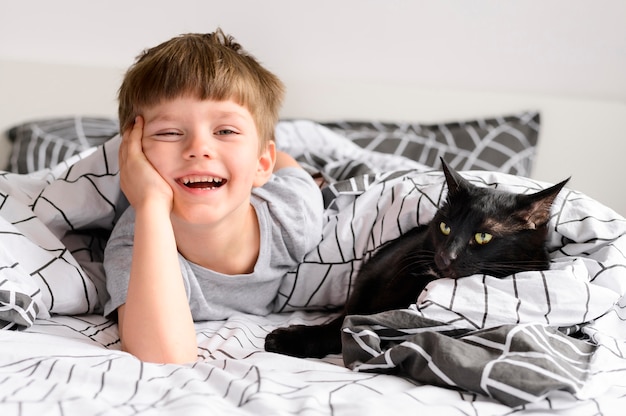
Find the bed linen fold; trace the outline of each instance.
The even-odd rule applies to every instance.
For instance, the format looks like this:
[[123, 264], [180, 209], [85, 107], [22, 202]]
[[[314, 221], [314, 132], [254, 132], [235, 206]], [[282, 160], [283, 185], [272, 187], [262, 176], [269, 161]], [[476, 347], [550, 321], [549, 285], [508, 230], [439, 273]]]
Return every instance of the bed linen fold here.
[[360, 371], [371, 371], [408, 376], [422, 383], [476, 392], [494, 398], [500, 402], [513, 407], [537, 401], [552, 391], [561, 389], [577, 395], [582, 389], [590, 376], [590, 361], [597, 347], [590, 343], [562, 334], [557, 328], [538, 324], [503, 325], [475, 331], [458, 329], [449, 324], [428, 320], [408, 310], [396, 310], [386, 313], [369, 316], [347, 316], [342, 336], [344, 361], [348, 367]]

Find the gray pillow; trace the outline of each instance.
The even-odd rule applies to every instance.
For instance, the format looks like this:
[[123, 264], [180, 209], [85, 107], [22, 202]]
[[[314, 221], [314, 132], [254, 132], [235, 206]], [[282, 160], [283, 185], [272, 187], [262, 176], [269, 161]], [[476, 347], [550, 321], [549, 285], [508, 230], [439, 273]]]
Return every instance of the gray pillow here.
[[[443, 157], [456, 170], [483, 170], [496, 171], [523, 176], [530, 176], [539, 135], [540, 115], [536, 110], [522, 113], [498, 117], [431, 124], [385, 122], [375, 121], [328, 121], [321, 124], [348, 138], [365, 149], [404, 156], [436, 169], [440, 169], [439, 157]], [[65, 117], [38, 120], [17, 125], [8, 131], [8, 137], [13, 143], [8, 168], [10, 172], [27, 173], [53, 166], [66, 159], [90, 147], [100, 145], [118, 133], [118, 123], [115, 119], [98, 117]]]
[[64, 160], [91, 147], [98, 146], [118, 134], [118, 122], [113, 118], [83, 117], [73, 117], [53, 118], [37, 120], [20, 124], [10, 129], [7, 135], [12, 144], [7, 170], [18, 173], [27, 173], [54, 166]]
[[363, 148], [380, 152], [402, 155], [431, 167], [440, 169], [440, 156], [456, 170], [483, 170], [503, 172], [523, 176], [530, 176], [539, 135], [540, 115], [538, 111], [527, 111], [522, 113], [498, 117], [430, 124], [365, 121], [335, 121], [321, 124], [348, 138]]

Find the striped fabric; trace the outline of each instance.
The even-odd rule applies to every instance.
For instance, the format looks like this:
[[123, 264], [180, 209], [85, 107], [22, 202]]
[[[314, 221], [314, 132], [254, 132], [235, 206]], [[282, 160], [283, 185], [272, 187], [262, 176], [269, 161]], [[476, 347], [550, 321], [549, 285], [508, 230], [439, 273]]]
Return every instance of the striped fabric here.
[[[128, 205], [119, 188], [117, 160], [119, 141], [113, 140], [100, 147], [88, 149], [59, 164], [55, 168], [38, 171], [30, 174], [0, 173], [0, 261], [0, 281], [9, 292], [0, 297], [0, 321], [5, 329], [31, 326], [36, 318], [45, 318], [52, 314], [78, 314], [98, 312], [106, 295], [102, 267], [103, 249], [115, 220]], [[34, 313], [21, 313], [24, 308]], [[33, 306], [27, 307], [29, 298]]]
[[[370, 151], [315, 122], [282, 122], [277, 131], [278, 146], [295, 156], [310, 172], [318, 172], [332, 184], [323, 189], [326, 208], [322, 240], [299, 267], [287, 275], [280, 288], [273, 313], [267, 317], [236, 315], [226, 321], [197, 323], [199, 361], [186, 366], [146, 364], [121, 351], [116, 324], [98, 315], [106, 295], [103, 288], [102, 251], [109, 231], [127, 204], [120, 192], [117, 175], [118, 137], [52, 169], [27, 175], [5, 173], [0, 176], [0, 317], [6, 327], [23, 331], [0, 331], [0, 413], [5, 415], [187, 414], [271, 415], [282, 414], [384, 414], [409, 412], [442, 415], [523, 415], [553, 413], [586, 416], [609, 414], [626, 395], [626, 326], [626, 220], [611, 209], [573, 190], [565, 190], [555, 201], [548, 242], [554, 263], [550, 271], [525, 273], [501, 279], [479, 276], [432, 282], [415, 303], [376, 322], [355, 321], [345, 327], [356, 345], [345, 355], [357, 371], [348, 370], [336, 356], [320, 360], [305, 360], [263, 352], [263, 337], [276, 327], [299, 323], [317, 324], [332, 316], [323, 310], [342, 305], [361, 265], [380, 245], [412, 227], [429, 220], [445, 196], [444, 175], [409, 158]], [[537, 191], [548, 184], [499, 172], [471, 171], [462, 174], [476, 184], [520, 192]], [[430, 364], [415, 373], [407, 362]], [[442, 358], [458, 364], [444, 368]], [[369, 344], [378, 337], [381, 346]]]
[[109, 118], [77, 116], [36, 120], [18, 125], [8, 130], [7, 135], [12, 144], [7, 171], [21, 173], [28, 173], [51, 167], [87, 149], [100, 145], [117, 134], [119, 130], [117, 121]]
[[23, 293], [21, 287], [15, 288], [13, 282], [5, 280], [0, 283], [0, 314], [3, 318], [0, 321], [0, 329], [12, 329], [31, 326], [38, 314], [39, 308], [33, 299], [36, 295], [38, 288], [32, 293]]
[[493, 398], [512, 407], [537, 402], [554, 390], [563, 390], [575, 394], [582, 390], [590, 375], [590, 363], [597, 346], [565, 335], [553, 327], [540, 324], [503, 325], [478, 331], [460, 330], [453, 325], [429, 320], [417, 315], [410, 310], [397, 310], [370, 316], [347, 316], [343, 336], [343, 359], [349, 367], [359, 371], [406, 375], [422, 383], [476, 392]]
[[[277, 310], [286, 311], [304, 308], [320, 308], [337, 307], [343, 304], [361, 265], [378, 247], [416, 225], [429, 222], [442, 202], [446, 191], [443, 174], [406, 158], [368, 151], [311, 122], [302, 121], [284, 125], [276, 132], [280, 144], [309, 168], [338, 180], [323, 190], [327, 211], [327, 220], [322, 240], [316, 251], [308, 255], [296, 271], [288, 274], [279, 293]], [[565, 326], [590, 320], [606, 311], [606, 302], [615, 302], [614, 296], [626, 292], [626, 283], [619, 283], [625, 268], [626, 221], [612, 210], [571, 189], [565, 189], [556, 199], [548, 244], [555, 262], [554, 271], [526, 273], [505, 281], [480, 276], [456, 281], [441, 280], [436, 282], [441, 291], [430, 289], [422, 307], [429, 310], [435, 320], [455, 319], [465, 322], [463, 328], [477, 329], [483, 326], [522, 322], [526, 319], [541, 318], [541, 322], [553, 325]], [[473, 171], [465, 173], [465, 177], [479, 186], [488, 186], [519, 193], [535, 192], [549, 185], [535, 180], [493, 172]], [[349, 165], [358, 159], [362, 171], [368, 169], [370, 173], [350, 178], [343, 178], [341, 167]], [[576, 309], [559, 309], [556, 300], [564, 299], [565, 293], [575, 293], [564, 304], [577, 305]], [[454, 302], [445, 294], [460, 293], [465, 286], [469, 295], [464, 303], [459, 295]], [[599, 308], [595, 310], [589, 296], [597, 296]], [[468, 320], [460, 320], [456, 313], [458, 309]], [[477, 311], [472, 315], [465, 314], [467, 308]], [[485, 298], [487, 303], [476, 303]], [[394, 164], [398, 170], [389, 170]]]
[[356, 121], [344, 121], [323, 123], [327, 127], [351, 140], [356, 144], [368, 150], [403, 156], [425, 165], [440, 169], [440, 157], [444, 158], [449, 166], [457, 170], [486, 170], [503, 172], [523, 176], [530, 176], [539, 135], [540, 115], [537, 111], [528, 111], [507, 116], [432, 124], [423, 124], [406, 122]]

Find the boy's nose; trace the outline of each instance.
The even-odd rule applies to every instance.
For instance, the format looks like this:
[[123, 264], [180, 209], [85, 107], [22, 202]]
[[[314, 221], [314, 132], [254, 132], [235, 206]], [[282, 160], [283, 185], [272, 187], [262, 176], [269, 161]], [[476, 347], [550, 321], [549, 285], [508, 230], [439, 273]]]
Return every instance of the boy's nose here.
[[187, 141], [187, 145], [185, 151], [186, 157], [191, 158], [200, 158], [204, 157], [209, 158], [213, 157], [213, 152], [211, 144], [211, 136], [207, 134], [200, 134], [196, 133], [189, 136]]

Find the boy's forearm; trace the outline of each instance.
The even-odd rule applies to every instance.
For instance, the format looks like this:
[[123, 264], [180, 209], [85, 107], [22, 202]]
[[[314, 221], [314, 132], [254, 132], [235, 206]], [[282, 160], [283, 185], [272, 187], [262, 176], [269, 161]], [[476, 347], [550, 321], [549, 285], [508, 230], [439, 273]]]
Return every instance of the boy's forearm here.
[[123, 348], [144, 361], [159, 362], [189, 362], [197, 359], [197, 346], [196, 335], [178, 260], [176, 244], [169, 217], [169, 210], [149, 205], [136, 213], [135, 233], [131, 274], [126, 303], [123, 307], [120, 322], [120, 333]]
[[273, 171], [276, 171], [282, 168], [289, 167], [301, 167], [297, 161], [293, 157], [286, 153], [281, 151], [276, 151], [276, 160]]

